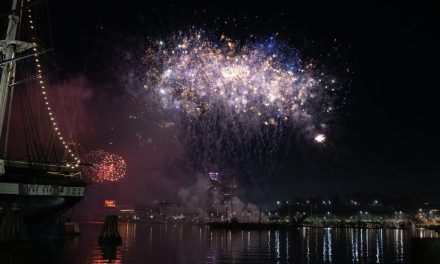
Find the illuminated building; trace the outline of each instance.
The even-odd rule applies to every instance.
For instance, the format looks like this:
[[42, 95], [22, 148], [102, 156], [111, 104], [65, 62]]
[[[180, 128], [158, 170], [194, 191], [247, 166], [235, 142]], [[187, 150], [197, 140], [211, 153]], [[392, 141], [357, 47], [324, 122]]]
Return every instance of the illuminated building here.
[[133, 208], [124, 208], [119, 211], [119, 218], [122, 221], [155, 222], [198, 222], [200, 217], [199, 213], [195, 209], [187, 207], [179, 203], [169, 202], [165, 202], [156, 202], [150, 205], [146, 206], [137, 206]]
[[210, 172], [209, 175], [208, 197], [208, 212], [211, 217], [217, 218], [220, 216], [221, 212], [220, 213], [221, 205], [221, 200], [220, 198], [222, 181], [221, 180], [218, 172]]
[[235, 178], [227, 180], [220, 176], [218, 172], [210, 172], [209, 175], [208, 198], [208, 212], [211, 219], [222, 220], [230, 220], [231, 211], [232, 205], [232, 198], [237, 195], [237, 182]]

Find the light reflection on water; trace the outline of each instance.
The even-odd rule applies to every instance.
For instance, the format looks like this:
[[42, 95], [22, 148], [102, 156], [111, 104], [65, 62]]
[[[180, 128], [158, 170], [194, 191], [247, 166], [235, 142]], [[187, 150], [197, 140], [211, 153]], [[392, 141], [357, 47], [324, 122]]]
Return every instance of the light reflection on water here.
[[411, 245], [411, 236], [423, 238], [439, 238], [439, 234], [431, 230], [424, 229], [406, 230], [376, 229], [343, 229], [327, 228], [323, 229], [303, 228], [296, 230], [242, 231], [210, 230], [207, 226], [163, 224], [119, 224], [119, 230], [124, 242], [119, 246], [99, 246], [97, 241], [101, 225], [95, 224], [82, 224], [81, 229], [81, 236], [59, 240], [46, 240], [36, 241], [26, 248], [18, 250], [0, 250], [0, 263], [125, 263], [261, 263], [410, 263]]

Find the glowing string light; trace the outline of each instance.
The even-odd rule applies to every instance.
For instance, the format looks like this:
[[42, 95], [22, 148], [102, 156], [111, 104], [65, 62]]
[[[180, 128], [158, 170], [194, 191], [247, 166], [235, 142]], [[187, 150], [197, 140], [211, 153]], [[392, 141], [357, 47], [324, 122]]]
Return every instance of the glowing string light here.
[[[43, 94], [44, 105], [46, 105], [47, 113], [51, 122], [54, 132], [58, 137], [59, 142], [64, 146], [65, 150], [66, 156], [70, 156], [75, 161], [72, 163], [66, 163], [66, 167], [73, 169], [78, 167], [81, 161], [72, 151], [68, 145], [64, 140], [64, 138], [61, 133], [57, 122], [52, 111], [46, 89], [45, 82], [42, 78], [41, 64], [40, 63], [38, 51], [38, 45], [35, 36], [32, 36], [32, 43], [34, 46], [33, 50], [33, 54], [35, 59], [35, 65], [38, 75], [37, 77], [38, 81], [37, 83], [41, 91], [42, 96]], [[27, 9], [28, 15], [29, 27], [32, 33], [36, 30], [33, 24], [31, 9]], [[28, 4], [31, 0], [27, 0]]]

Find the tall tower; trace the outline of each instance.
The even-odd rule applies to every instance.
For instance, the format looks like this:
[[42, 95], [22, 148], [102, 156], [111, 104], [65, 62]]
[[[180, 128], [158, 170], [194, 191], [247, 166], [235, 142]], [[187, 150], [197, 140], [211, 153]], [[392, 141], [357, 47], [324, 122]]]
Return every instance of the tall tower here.
[[211, 219], [226, 220], [230, 220], [234, 217], [234, 213], [232, 203], [232, 198], [237, 195], [237, 182], [234, 177], [230, 178], [221, 177], [218, 172], [210, 172], [209, 175], [208, 199], [209, 209], [208, 213], [209, 213]]
[[221, 206], [221, 192], [222, 182], [220, 176], [218, 172], [209, 172], [209, 176], [208, 197], [208, 212], [211, 219], [218, 218], [219, 218], [221, 213], [219, 210]]

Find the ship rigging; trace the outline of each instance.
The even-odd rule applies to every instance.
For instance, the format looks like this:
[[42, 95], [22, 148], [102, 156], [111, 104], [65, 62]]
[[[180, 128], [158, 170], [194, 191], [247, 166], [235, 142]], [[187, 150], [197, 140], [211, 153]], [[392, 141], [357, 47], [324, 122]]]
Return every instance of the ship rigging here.
[[[37, 4], [27, 0], [13, 0], [7, 22], [6, 34], [4, 40], [0, 40], [1, 65], [0, 102], [0, 138], [4, 148], [0, 157], [0, 221], [1, 216], [12, 210], [20, 210], [24, 216], [25, 222], [50, 222], [55, 220], [84, 198], [86, 190], [86, 183], [82, 178], [79, 168], [81, 162], [74, 148], [70, 143], [73, 136], [71, 132], [64, 136], [58, 118], [63, 107], [50, 101], [49, 94], [49, 82], [45, 65], [55, 65], [53, 57], [44, 55], [53, 54], [53, 49], [44, 46], [43, 37], [38, 34], [37, 29], [40, 24], [34, 18], [41, 14]], [[11, 153], [24, 145], [26, 154], [24, 158], [17, 158], [17, 153]], [[21, 124], [21, 131], [13, 131], [11, 127], [18, 128], [17, 124]], [[25, 140], [18, 140], [19, 135], [23, 136]], [[12, 133], [15, 140], [9, 140]], [[16, 77], [22, 78], [17, 82]], [[47, 140], [43, 145], [43, 138]]]

